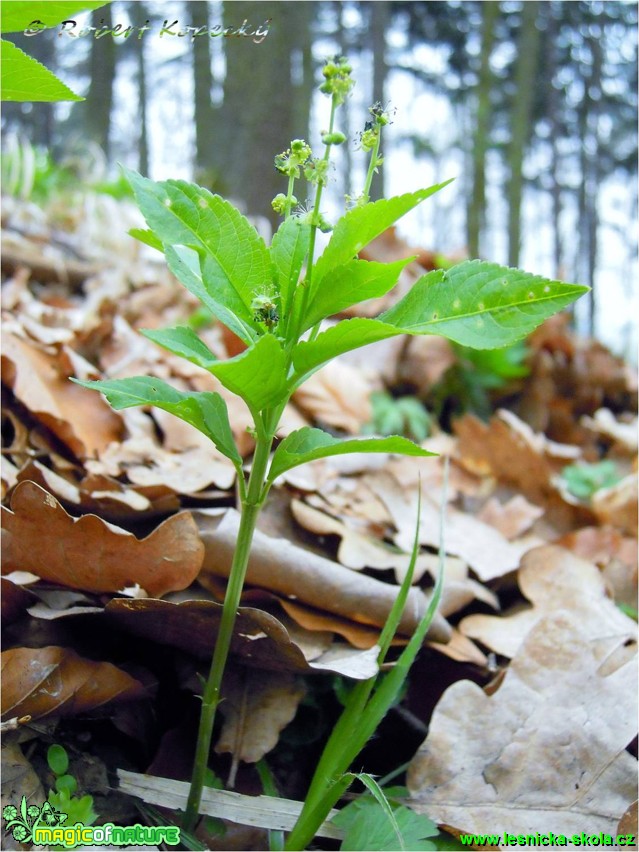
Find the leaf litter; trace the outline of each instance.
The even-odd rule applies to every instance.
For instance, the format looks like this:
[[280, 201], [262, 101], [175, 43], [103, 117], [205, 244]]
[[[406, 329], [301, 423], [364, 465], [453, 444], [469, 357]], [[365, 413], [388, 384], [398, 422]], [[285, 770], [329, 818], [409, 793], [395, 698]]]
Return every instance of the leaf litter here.
[[[163, 352], [136, 330], [186, 324], [197, 306], [151, 251], [102, 227], [108, 212], [139, 226], [137, 210], [111, 198], [70, 214], [65, 239], [76, 251], [41, 252], [42, 234], [51, 234], [51, 220], [16, 202], [3, 226], [3, 510], [4, 522], [3, 611], [8, 613], [2, 677], [7, 718], [31, 712], [47, 719], [82, 718], [123, 698], [139, 706], [149, 701], [147, 688], [127, 671], [154, 669], [142, 647], [160, 648], [164, 667], [153, 670], [160, 679], [186, 658], [191, 675], [212, 650], [236, 527], [234, 467], [191, 428], [155, 409], [115, 412], [99, 398], [67, 380], [152, 374], [182, 390], [217, 391], [227, 402], [233, 434], [247, 462], [253, 448], [247, 409], [206, 371]], [[409, 773], [410, 805], [452, 830], [493, 833], [503, 825], [515, 832], [604, 830], [612, 832], [633, 802], [634, 758], [626, 748], [636, 735], [635, 624], [628, 615], [637, 597], [636, 380], [628, 367], [600, 344], [575, 338], [562, 316], [547, 321], [528, 339], [528, 377], [493, 395], [493, 416], [485, 423], [468, 413], [454, 421], [451, 435], [434, 426], [423, 447], [451, 458], [444, 602], [422, 654], [445, 661], [447, 682], [418, 685], [435, 710]], [[225, 728], [217, 746], [245, 764], [272, 752], [302, 698], [301, 675], [365, 678], [375, 672], [375, 641], [405, 570], [421, 487], [420, 560], [399, 640], [407, 640], [428, 597], [436, 561], [443, 460], [382, 457], [325, 458], [283, 475], [274, 490], [283, 526], [271, 516], [256, 539], [234, 645]], [[384, 388], [412, 394], [426, 404], [458, 358], [448, 342], [428, 337], [383, 341], [318, 372], [297, 394], [283, 416], [280, 438], [305, 425], [324, 425], [341, 435], [358, 435], [371, 417], [370, 392]], [[622, 475], [618, 484], [581, 501], [568, 494], [561, 477], [564, 466], [613, 458]], [[419, 259], [405, 268], [396, 292], [345, 315], [371, 316], [388, 309], [421, 272]], [[366, 249], [368, 260], [395, 260], [415, 253], [389, 231]], [[218, 358], [240, 351], [228, 331], [211, 322], [198, 333]], [[92, 647], [97, 625], [109, 624], [100, 651]], [[54, 597], [62, 590], [78, 599]], [[25, 585], [18, 572], [32, 573]]]

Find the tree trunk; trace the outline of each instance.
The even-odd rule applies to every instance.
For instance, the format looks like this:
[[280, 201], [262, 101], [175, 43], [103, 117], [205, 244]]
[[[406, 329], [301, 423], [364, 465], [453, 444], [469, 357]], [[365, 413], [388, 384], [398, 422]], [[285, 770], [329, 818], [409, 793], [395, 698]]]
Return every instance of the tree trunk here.
[[[136, 53], [139, 115], [140, 130], [138, 140], [138, 167], [141, 174], [149, 176], [150, 168], [147, 117], [147, 103], [148, 99], [146, 69], [144, 50], [145, 38], [135, 39], [134, 45]], [[140, 0], [128, 6], [134, 26], [143, 26], [148, 17], [148, 12], [145, 1]]]
[[[212, 151], [214, 140], [215, 114], [211, 101], [213, 82], [211, 62], [210, 37], [201, 36], [194, 39], [192, 50], [192, 59], [194, 83], [194, 107], [196, 154], [195, 161], [195, 179], [213, 186], [215, 181], [212, 172], [214, 165], [214, 157]], [[190, 24], [195, 27], [204, 27], [209, 31], [210, 25], [208, 3], [197, 0], [188, 0], [188, 13], [190, 17]]]
[[[116, 42], [110, 35], [105, 37], [91, 40], [89, 64], [90, 82], [88, 93], [82, 109], [87, 136], [101, 147], [108, 159], [110, 151], [109, 137], [110, 129], [110, 120], [113, 97], [113, 88], [116, 66]], [[91, 12], [91, 26], [96, 27], [103, 25], [109, 28], [113, 27], [111, 6], [107, 5]]]
[[511, 129], [508, 150], [509, 183], [508, 188], [508, 264], [516, 268], [519, 264], [521, 237], [521, 209], [523, 193], [523, 164], [525, 152], [531, 135], [531, 119], [535, 86], [535, 78], [538, 65], [539, 30], [536, 25], [539, 12], [539, 1], [530, 0], [523, 4], [519, 37], [517, 43], [517, 59], [515, 69], [515, 93], [511, 113]]
[[273, 225], [278, 220], [271, 208], [271, 201], [277, 193], [286, 191], [286, 181], [273, 167], [273, 157], [290, 146], [291, 139], [304, 137], [308, 131], [308, 114], [300, 127], [299, 112], [295, 108], [296, 99], [300, 97], [310, 100], [305, 87], [312, 87], [312, 81], [292, 76], [291, 58], [294, 51], [302, 51], [302, 57], [309, 51], [311, 40], [310, 22], [315, 4], [283, 1], [277, 3], [236, 1], [224, 3], [224, 27], [240, 27], [245, 19], [253, 31], [271, 18], [267, 37], [257, 45], [250, 36], [225, 38], [226, 70], [223, 104], [210, 141], [220, 180], [220, 193], [244, 201], [249, 213], [265, 216]]
[[470, 257], [481, 257], [483, 232], [485, 228], [486, 186], [486, 156], [490, 140], [492, 74], [490, 66], [490, 58], [492, 51], [495, 25], [499, 12], [499, 3], [494, 0], [488, 0], [482, 4], [481, 56], [476, 98], [476, 116], [472, 155], [472, 191], [467, 217], [467, 240]]

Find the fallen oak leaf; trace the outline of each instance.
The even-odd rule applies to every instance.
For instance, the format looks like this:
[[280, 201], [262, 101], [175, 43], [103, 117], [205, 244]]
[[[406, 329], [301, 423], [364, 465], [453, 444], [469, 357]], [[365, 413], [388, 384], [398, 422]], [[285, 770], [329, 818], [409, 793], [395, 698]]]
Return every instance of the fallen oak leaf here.
[[11, 509], [1, 508], [6, 539], [3, 550], [5, 574], [18, 569], [32, 572], [42, 579], [89, 592], [115, 592], [137, 583], [151, 595], [158, 596], [174, 590], [186, 588], [198, 574], [203, 561], [204, 548], [192, 517], [189, 513], [180, 513], [167, 519], [144, 539], [137, 539], [133, 534], [104, 521], [96, 515], [84, 515], [76, 519], [70, 516], [53, 496], [32, 481], [17, 484], [12, 496]]
[[105, 449], [109, 443], [119, 440], [123, 431], [123, 420], [102, 400], [97, 401], [94, 394], [71, 382], [54, 356], [12, 333], [4, 335], [2, 361], [2, 381], [10, 387], [18, 400], [43, 424], [48, 428], [79, 458], [84, 458]]
[[83, 658], [70, 649], [53, 646], [38, 649], [17, 648], [2, 652], [2, 719], [18, 716], [30, 715], [34, 720], [54, 716], [72, 716], [91, 711], [112, 701], [123, 701], [144, 698], [147, 693], [143, 684], [109, 662], [97, 662]]
[[540, 620], [558, 611], [567, 610], [577, 615], [590, 644], [600, 641], [619, 643], [635, 639], [637, 625], [606, 596], [606, 584], [598, 568], [561, 547], [547, 545], [532, 550], [523, 557], [518, 579], [520, 590], [534, 606], [512, 614], [498, 617], [480, 614], [469, 615], [462, 620], [459, 627], [463, 634], [482, 643], [503, 656], [514, 657], [528, 634]]
[[601, 661], [587, 634], [582, 629], [579, 616], [562, 610], [544, 618], [535, 626], [513, 660], [499, 689], [491, 697], [471, 681], [458, 681], [446, 690], [434, 711], [427, 736], [408, 770], [408, 784], [412, 808], [440, 823], [468, 833], [491, 833], [501, 824], [514, 834], [534, 834], [540, 830], [566, 835], [602, 832], [614, 834], [619, 819], [636, 795], [636, 761], [625, 749], [636, 733], [637, 669], [634, 658], [606, 676], [601, 669]]

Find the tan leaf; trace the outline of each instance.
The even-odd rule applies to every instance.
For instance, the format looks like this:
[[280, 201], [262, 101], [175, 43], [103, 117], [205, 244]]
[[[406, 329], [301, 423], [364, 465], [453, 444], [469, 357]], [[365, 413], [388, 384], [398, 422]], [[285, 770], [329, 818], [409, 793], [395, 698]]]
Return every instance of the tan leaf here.
[[414, 386], [416, 394], [423, 399], [438, 381], [439, 382], [448, 369], [457, 363], [457, 357], [449, 341], [442, 337], [434, 336], [409, 337], [402, 358], [398, 363], [397, 376], [397, 383]]
[[628, 535], [637, 535], [638, 495], [639, 485], [636, 474], [631, 474], [612, 487], [598, 490], [592, 497], [592, 508], [600, 523], [609, 524], [618, 528]]
[[508, 541], [515, 539], [527, 532], [537, 519], [543, 516], [545, 510], [527, 501], [523, 495], [516, 495], [502, 505], [496, 497], [490, 498], [477, 515], [478, 519], [500, 531]]
[[434, 711], [427, 737], [410, 766], [408, 777], [412, 808], [438, 822], [465, 832], [531, 834], [541, 831], [562, 834], [607, 832], [614, 835], [619, 819], [636, 795], [636, 761], [625, 749], [637, 731], [637, 667], [634, 658], [606, 677], [600, 670], [601, 661], [583, 629], [580, 617], [564, 611], [547, 616], [535, 626], [511, 664], [499, 689], [489, 697], [474, 683], [460, 680], [447, 689]]
[[[445, 521], [445, 551], [461, 558], [469, 565], [483, 582], [503, 575], [517, 568], [522, 555], [538, 542], [509, 543], [499, 531], [470, 515], [448, 506]], [[399, 548], [406, 551], [411, 549], [414, 536], [415, 519], [417, 514], [417, 493], [406, 493], [392, 476], [386, 473], [378, 473], [367, 477], [367, 482], [379, 495], [391, 513], [397, 532], [394, 541]], [[439, 549], [440, 541], [440, 508], [427, 496], [422, 498], [420, 523], [420, 543]]]
[[82, 458], [104, 450], [110, 443], [119, 439], [122, 434], [122, 420], [98, 394], [71, 382], [66, 374], [62, 373], [57, 358], [11, 333], [3, 335], [2, 380], [12, 388], [16, 397], [35, 417], [55, 434], [77, 457]]
[[235, 759], [254, 764], [276, 746], [282, 729], [291, 722], [306, 691], [302, 683], [291, 674], [235, 668], [229, 672], [230, 677], [225, 677], [222, 689], [222, 701], [220, 709], [224, 717], [224, 724], [214, 750], [218, 753], [232, 753]]
[[597, 410], [592, 418], [586, 416], [581, 419], [581, 423], [596, 433], [611, 439], [616, 447], [628, 454], [635, 456], [638, 450], [637, 416], [630, 422], [626, 422], [616, 419], [612, 412], [605, 407]]
[[370, 402], [370, 395], [375, 386], [364, 378], [362, 372], [344, 364], [334, 362], [324, 367], [313, 375], [293, 394], [293, 401], [305, 414], [322, 424], [343, 430], [351, 434], [359, 434], [362, 426], [371, 420], [372, 412]]
[[142, 698], [147, 694], [144, 685], [110, 663], [84, 659], [70, 649], [52, 646], [38, 649], [17, 648], [2, 652], [2, 718], [29, 715], [35, 720], [50, 716], [73, 716], [93, 710], [115, 700], [122, 701]]
[[[44, 802], [46, 794], [38, 776], [29, 761], [24, 755], [17, 741], [3, 733], [2, 749], [0, 753], [1, 783], [1, 805], [3, 810], [6, 805], [13, 805], [20, 812], [22, 796], [26, 796], [28, 802]], [[4, 850], [18, 850], [23, 848], [20, 844], [13, 840], [11, 835], [5, 834], [2, 846]]]
[[[378, 627], [383, 627], [398, 592], [398, 588], [348, 569], [330, 560], [296, 546], [287, 540], [272, 538], [257, 530], [246, 578], [248, 583], [288, 596], [342, 617]], [[239, 525], [239, 513], [231, 509], [222, 516], [207, 516], [203, 511], [195, 514], [206, 550], [203, 572], [228, 578], [234, 553]], [[409, 636], [413, 633], [428, 604], [426, 596], [418, 588], [412, 588], [399, 627], [399, 631]], [[429, 632], [429, 638], [446, 641], [450, 628], [441, 616], [436, 616]]]
[[99, 592], [115, 592], [138, 582], [151, 595], [161, 595], [173, 590], [185, 588], [195, 579], [201, 567], [204, 549], [192, 517], [189, 513], [180, 513], [169, 518], [144, 539], [139, 540], [132, 534], [109, 523], [94, 515], [85, 515], [76, 519], [67, 514], [54, 497], [35, 483], [27, 481], [19, 484], [13, 492], [10, 511], [2, 507], [3, 525], [7, 541], [3, 549], [5, 573], [18, 569], [29, 571], [46, 580], [86, 591]]
[[520, 589], [533, 606], [514, 614], [497, 617], [477, 614], [466, 617], [459, 625], [463, 633], [505, 656], [514, 657], [529, 633], [540, 620], [558, 611], [567, 610], [578, 616], [590, 643], [603, 640], [615, 644], [629, 640], [634, 641], [637, 626], [606, 595], [604, 579], [597, 567], [575, 556], [563, 548], [549, 545], [532, 550], [523, 557], [518, 579]]

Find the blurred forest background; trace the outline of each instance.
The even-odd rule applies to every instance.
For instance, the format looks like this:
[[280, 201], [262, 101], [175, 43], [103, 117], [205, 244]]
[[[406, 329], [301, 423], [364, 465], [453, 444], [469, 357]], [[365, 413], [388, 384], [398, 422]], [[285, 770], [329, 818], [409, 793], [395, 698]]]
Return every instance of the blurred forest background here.
[[[5, 104], [2, 118], [5, 150], [30, 144], [34, 153], [33, 178], [25, 190], [9, 156], [4, 189], [43, 195], [72, 180], [125, 192], [116, 164], [121, 162], [155, 178], [193, 178], [243, 205], [247, 213], [273, 221], [270, 199], [285, 188], [272, 158], [298, 136], [317, 146], [328, 103], [317, 91], [319, 68], [327, 56], [340, 52], [351, 58], [358, 85], [340, 120], [351, 144], [342, 147], [327, 199], [327, 213], [335, 217], [343, 207], [343, 195], [360, 192], [365, 158], [357, 151], [357, 134], [364, 129], [368, 107], [376, 100], [396, 111], [384, 141], [385, 166], [373, 185], [374, 194], [393, 194], [454, 177], [455, 183], [407, 219], [402, 232], [410, 244], [451, 257], [476, 256], [591, 286], [590, 298], [578, 306], [577, 327], [600, 336], [620, 354], [634, 358], [637, 308], [637, 3], [612, 0], [587, 2], [476, 2], [461, 0], [421, 2], [163, 2], [118, 0], [76, 20], [91, 26], [150, 26], [142, 37], [73, 38], [57, 30], [9, 38], [49, 67], [87, 100], [83, 103]], [[174, 33], [189, 27], [240, 26], [244, 20], [269, 31], [259, 45], [251, 37], [159, 36], [165, 22]]]

